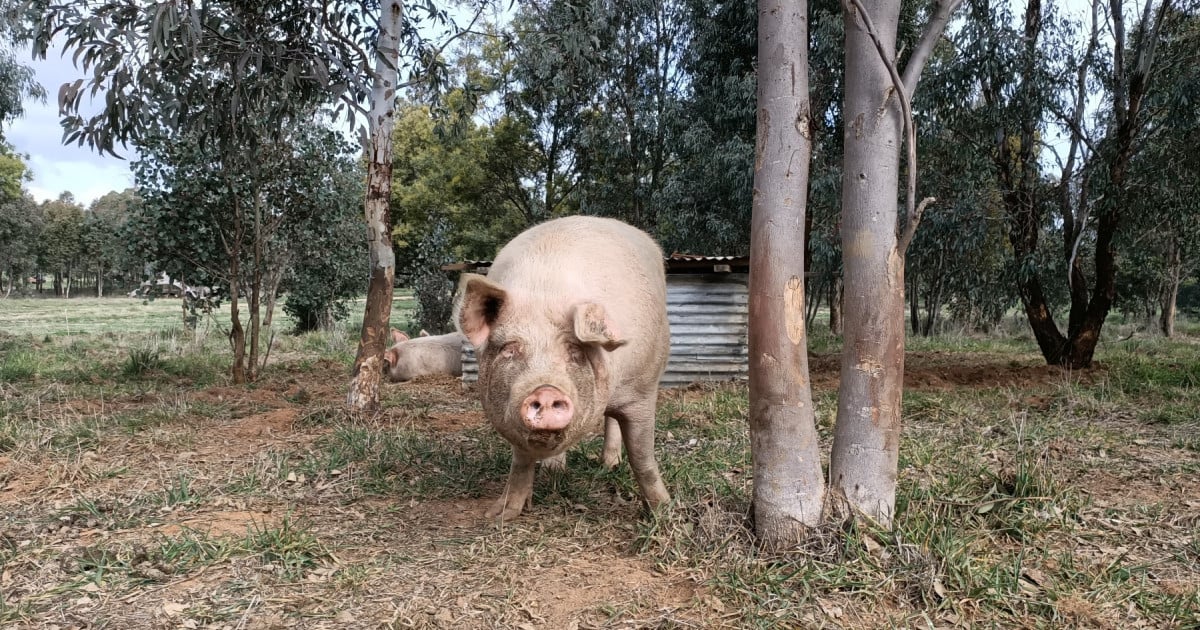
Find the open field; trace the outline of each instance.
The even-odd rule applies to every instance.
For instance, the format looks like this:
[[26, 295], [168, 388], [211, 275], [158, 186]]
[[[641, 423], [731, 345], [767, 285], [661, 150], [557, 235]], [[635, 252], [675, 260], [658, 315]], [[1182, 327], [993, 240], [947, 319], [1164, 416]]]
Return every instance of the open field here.
[[[84, 334], [119, 333], [150, 333], [181, 327], [182, 305], [179, 298], [157, 298], [151, 301], [121, 296], [97, 299], [88, 297], [66, 299], [44, 298], [22, 298], [0, 299], [0, 332], [12, 335], [43, 335], [68, 336]], [[403, 324], [406, 313], [412, 309], [415, 303], [411, 295], [398, 293], [393, 301], [394, 323]], [[216, 330], [228, 327], [228, 304], [226, 300], [218, 322], [208, 317], [200, 326]], [[364, 298], [350, 303], [351, 320], [347, 327], [356, 327], [361, 324]], [[276, 312], [277, 328], [285, 332], [294, 324], [282, 309], [284, 301], [281, 297]], [[239, 308], [243, 316], [247, 315], [247, 307], [244, 301]]]
[[[502, 526], [482, 519], [482, 511], [503, 487], [508, 448], [484, 423], [477, 402], [451, 378], [387, 386], [380, 418], [354, 422], [339, 412], [355, 335], [346, 331], [279, 337], [261, 381], [247, 388], [228, 385], [225, 338], [213, 327], [191, 337], [176, 328], [178, 302], [163, 300], [142, 312], [102, 299], [85, 316], [60, 300], [0, 303], [0, 627], [35, 628], [757, 628], [1197, 628], [1200, 621], [1200, 337], [1193, 326], [1173, 342], [1141, 335], [1103, 343], [1099, 369], [1074, 375], [1043, 366], [1027, 338], [914, 339], [908, 356], [897, 526], [890, 532], [861, 527], [819, 532], [793, 553], [767, 554], [754, 547], [748, 519], [750, 471], [744, 385], [698, 386], [662, 394], [657, 450], [674, 503], [655, 515], [642, 510], [628, 468], [602, 469], [597, 440], [571, 453], [566, 473], [539, 472], [532, 511]], [[822, 436], [828, 446], [836, 404], [837, 340], [817, 338], [811, 363]]]

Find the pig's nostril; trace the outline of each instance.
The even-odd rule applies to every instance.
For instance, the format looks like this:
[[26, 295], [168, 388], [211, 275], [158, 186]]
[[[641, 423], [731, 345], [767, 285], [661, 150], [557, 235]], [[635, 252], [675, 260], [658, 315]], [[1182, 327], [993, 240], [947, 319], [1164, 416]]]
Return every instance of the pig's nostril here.
[[532, 410], [536, 412], [540, 410], [541, 406], [540, 402], [534, 401], [529, 405]]
[[561, 411], [566, 410], [567, 406], [566, 402], [561, 400], [556, 400], [552, 405], [553, 409]]

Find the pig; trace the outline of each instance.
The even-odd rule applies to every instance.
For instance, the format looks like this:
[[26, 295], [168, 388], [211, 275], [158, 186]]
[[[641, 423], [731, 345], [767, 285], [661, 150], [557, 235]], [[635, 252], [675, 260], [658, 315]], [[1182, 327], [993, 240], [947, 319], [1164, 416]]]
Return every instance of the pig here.
[[478, 390], [486, 418], [512, 446], [512, 462], [504, 493], [485, 513], [490, 518], [513, 519], [531, 502], [534, 462], [556, 458], [581, 439], [598, 433], [608, 416], [604, 462], [615, 465], [622, 442], [644, 499], [652, 508], [670, 500], [654, 455], [654, 426], [659, 380], [668, 360], [669, 342], [663, 257], [660, 247], [646, 233], [614, 219], [578, 216], [552, 220], [530, 228], [505, 245], [496, 256], [488, 275], [464, 274], [456, 297], [454, 317], [458, 329], [476, 349], [479, 365]]
[[410, 339], [402, 331], [392, 330], [394, 345], [385, 352], [384, 370], [390, 382], [403, 382], [419, 376], [442, 374], [461, 376], [462, 371], [461, 356], [463, 336], [456, 332], [443, 335], [425, 336]]
[[[411, 340], [407, 333], [392, 328], [391, 333], [394, 345], [385, 353], [385, 370], [392, 382], [401, 382], [419, 376], [433, 374], [448, 374], [461, 376], [461, 352], [456, 360], [439, 352], [433, 353], [436, 360], [429, 361], [429, 341], [418, 344], [403, 344]], [[605, 445], [602, 460], [607, 468], [614, 468], [620, 463], [620, 432], [614, 420], [608, 419]], [[566, 469], [566, 457], [564, 452], [539, 463], [549, 469], [562, 471]], [[433, 336], [423, 328], [419, 333], [417, 339], [427, 338]], [[457, 332], [448, 337], [456, 336], [459, 349], [464, 339]], [[435, 364], [445, 359], [443, 367], [435, 370]]]

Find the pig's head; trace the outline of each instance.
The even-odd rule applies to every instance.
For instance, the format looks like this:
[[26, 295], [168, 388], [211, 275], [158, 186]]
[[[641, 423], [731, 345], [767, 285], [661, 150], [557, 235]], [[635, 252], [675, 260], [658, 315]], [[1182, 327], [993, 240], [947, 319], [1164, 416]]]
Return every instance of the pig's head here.
[[400, 368], [402, 360], [400, 344], [409, 340], [409, 336], [403, 332], [393, 328], [390, 332], [391, 337], [394, 345], [389, 348], [385, 351], [383, 369], [384, 373], [391, 382], [399, 382], [408, 380], [408, 375]]
[[476, 347], [479, 366], [479, 387], [486, 416], [509, 442], [541, 459], [556, 453], [595, 431], [604, 414], [610, 391], [608, 354], [625, 344], [600, 303], [588, 302], [552, 304], [510, 291], [482, 276], [466, 273], [461, 283], [454, 316], [459, 330]]

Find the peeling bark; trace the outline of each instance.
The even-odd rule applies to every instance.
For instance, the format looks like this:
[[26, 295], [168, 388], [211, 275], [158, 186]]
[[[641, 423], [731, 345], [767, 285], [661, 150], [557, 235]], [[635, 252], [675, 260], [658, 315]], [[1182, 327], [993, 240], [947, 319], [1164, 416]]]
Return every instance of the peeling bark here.
[[359, 346], [347, 395], [347, 407], [354, 413], [375, 412], [379, 405], [379, 389], [382, 376], [383, 355], [387, 345], [395, 269], [395, 257], [391, 241], [390, 199], [392, 156], [391, 138], [394, 121], [396, 92], [398, 80], [399, 40], [403, 19], [402, 2], [391, 0], [382, 3], [369, 118], [370, 137], [367, 190], [364, 208], [367, 223], [370, 266], [370, 279]]
[[758, 57], [758, 114], [751, 240], [751, 266], [749, 292], [750, 433], [753, 462], [755, 527], [760, 538], [769, 549], [796, 545], [820, 521], [824, 503], [824, 485], [808, 370], [804, 270], [806, 209], [811, 143], [806, 135], [809, 116], [806, 2], [802, 0], [759, 0]]
[[[958, 3], [954, 0], [940, 2], [902, 76], [893, 65], [900, 8], [899, 0], [844, 0], [846, 86], [843, 112], [846, 120], [860, 121], [845, 128], [841, 226], [845, 295], [845, 327], [837, 421], [830, 465], [830, 492], [857, 514], [863, 515], [887, 527], [894, 516], [904, 362], [905, 314], [904, 252], [929, 198], [915, 205], [916, 172], [911, 121], [907, 119], [907, 100], [911, 98], [928, 55]], [[900, 150], [905, 130], [909, 146], [909, 173], [904, 235], [897, 234]]]

